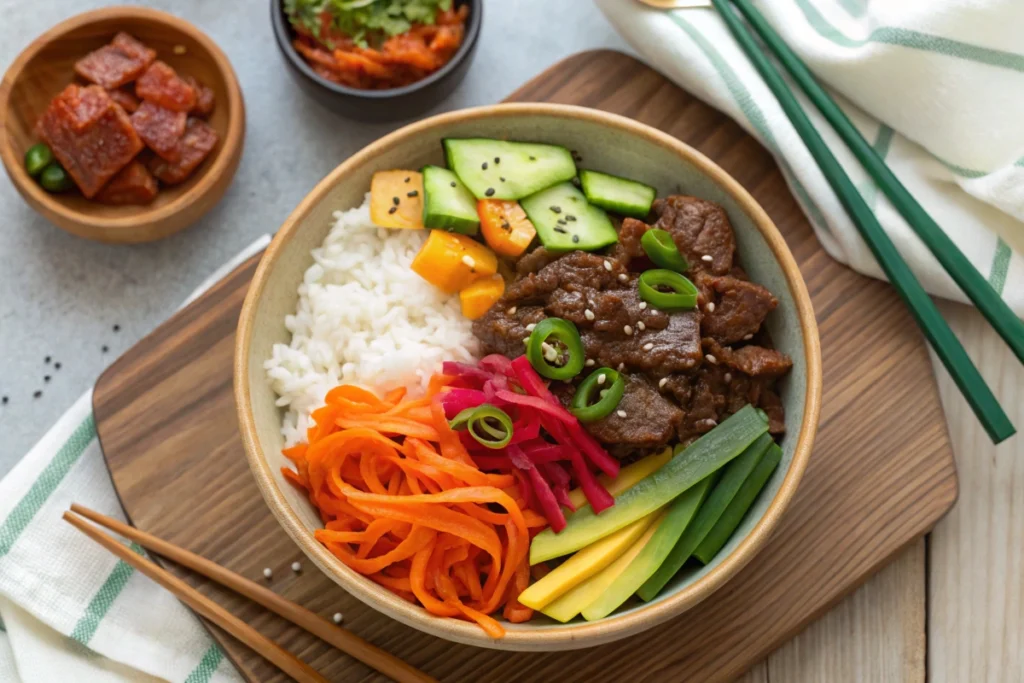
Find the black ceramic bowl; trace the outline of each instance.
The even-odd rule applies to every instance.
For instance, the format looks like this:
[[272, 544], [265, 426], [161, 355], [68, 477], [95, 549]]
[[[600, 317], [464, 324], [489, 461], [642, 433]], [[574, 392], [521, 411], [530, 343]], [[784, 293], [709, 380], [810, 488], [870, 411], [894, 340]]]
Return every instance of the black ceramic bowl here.
[[284, 11], [282, 0], [271, 0], [271, 17], [277, 45], [290, 72], [304, 90], [328, 108], [351, 118], [373, 122], [397, 120], [412, 118], [426, 111], [446, 98], [462, 80], [469, 66], [477, 45], [482, 21], [482, 0], [456, 0], [456, 6], [469, 5], [469, 14], [463, 43], [451, 60], [440, 69], [421, 80], [406, 86], [383, 90], [367, 90], [348, 87], [332, 82], [317, 75], [292, 45], [294, 32]]

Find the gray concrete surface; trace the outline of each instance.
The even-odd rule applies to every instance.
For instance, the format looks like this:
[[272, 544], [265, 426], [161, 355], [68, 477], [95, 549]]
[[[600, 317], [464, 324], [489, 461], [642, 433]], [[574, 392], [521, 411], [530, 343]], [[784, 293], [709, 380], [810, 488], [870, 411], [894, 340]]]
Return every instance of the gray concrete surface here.
[[[340, 118], [305, 97], [290, 79], [272, 41], [267, 0], [160, 0], [144, 3], [186, 18], [204, 30], [225, 50], [239, 76], [247, 105], [248, 127], [244, 156], [234, 183], [221, 203], [190, 230], [155, 244], [135, 247], [106, 246], [71, 237], [48, 223], [25, 205], [5, 175], [0, 180], [0, 397], [8, 396], [7, 405], [0, 405], [0, 476], [4, 475], [116, 357], [170, 315], [188, 293], [221, 264], [261, 234], [272, 232], [319, 179], [354, 151], [401, 124], [367, 125]], [[589, 0], [486, 0], [483, 31], [475, 62], [459, 90], [438, 111], [495, 102], [546, 67], [575, 52], [596, 47], [629, 50]], [[0, 68], [5, 69], [32, 39], [66, 17], [109, 3], [84, 0], [49, 0], [32, 4], [28, 12], [23, 2], [0, 0]]]

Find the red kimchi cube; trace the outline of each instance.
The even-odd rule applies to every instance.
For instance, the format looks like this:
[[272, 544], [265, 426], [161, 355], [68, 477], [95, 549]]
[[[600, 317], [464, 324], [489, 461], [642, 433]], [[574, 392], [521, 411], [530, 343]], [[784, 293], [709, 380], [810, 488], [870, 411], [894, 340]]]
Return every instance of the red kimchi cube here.
[[189, 112], [196, 106], [197, 100], [196, 90], [178, 75], [175, 70], [162, 61], [156, 61], [140, 76], [136, 84], [136, 95], [143, 100], [147, 100], [174, 111]]
[[87, 80], [108, 89], [114, 89], [133, 81], [143, 74], [155, 59], [157, 53], [124, 32], [117, 34], [111, 44], [102, 47], [88, 54], [75, 64], [75, 72]]

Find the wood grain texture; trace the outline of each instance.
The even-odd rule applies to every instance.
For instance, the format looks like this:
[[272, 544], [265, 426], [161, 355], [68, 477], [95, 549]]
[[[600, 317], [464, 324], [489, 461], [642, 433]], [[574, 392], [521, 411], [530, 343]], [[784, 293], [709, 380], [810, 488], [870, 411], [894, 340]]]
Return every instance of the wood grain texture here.
[[[727, 680], [737, 677], [862, 583], [900, 549], [913, 543], [949, 509], [957, 496], [956, 473], [925, 343], [895, 294], [886, 284], [859, 276], [834, 262], [822, 251], [769, 154], [734, 123], [630, 57], [612, 52], [590, 52], [568, 58], [516, 92], [510, 99], [581, 104], [627, 115], [673, 134], [717, 161], [754, 195], [784, 233], [807, 281], [820, 325], [824, 367], [824, 405], [814, 453], [796, 497], [774, 537], [756, 559], [719, 592], [670, 624], [613, 645], [580, 652], [522, 654], [484, 650], [444, 642], [391, 621], [357, 602], [315, 571], [294, 575], [287, 566], [300, 555], [268, 512], [247, 470], [234, 419], [230, 367], [235, 321], [256, 260], [248, 262], [122, 357], [99, 380], [93, 397], [100, 439], [125, 509], [135, 524], [252, 578], [271, 566], [275, 591], [325, 616], [340, 610], [353, 631], [440, 679], [475, 681], [485, 669], [489, 681], [532, 680], [556, 675], [562, 680]], [[367, 668], [330, 650], [293, 627], [232, 595], [217, 595], [223, 604], [335, 681], [369, 677]], [[223, 639], [229, 655], [252, 680], [278, 680], [257, 656]]]
[[[936, 362], [942, 401], [947, 413], [960, 476], [961, 490], [958, 506], [935, 528], [930, 537], [928, 656], [929, 679], [935, 683], [1024, 681], [1024, 438], [1020, 434], [998, 446], [992, 444], [950, 378]], [[939, 308], [969, 351], [1018, 430], [1024, 428], [1024, 368], [974, 308], [944, 301]]]
[[[190, 226], [217, 203], [229, 187], [241, 158], [245, 129], [244, 104], [237, 78], [225, 54], [198, 28], [171, 15], [147, 8], [111, 7], [78, 15], [61, 23], [32, 42], [15, 60], [0, 83], [0, 158], [18, 192], [35, 209], [60, 228], [84, 238], [113, 243], [139, 243], [160, 239]], [[88, 200], [75, 191], [57, 195], [45, 192], [23, 167], [24, 153], [39, 140], [34, 125], [53, 97], [75, 80], [74, 63], [89, 52], [108, 43], [118, 31], [126, 31], [157, 51], [158, 59], [208, 85], [215, 92], [216, 106], [208, 122], [219, 133], [219, 144], [187, 182], [173, 186], [162, 186], [155, 200], [147, 206], [114, 206]]]

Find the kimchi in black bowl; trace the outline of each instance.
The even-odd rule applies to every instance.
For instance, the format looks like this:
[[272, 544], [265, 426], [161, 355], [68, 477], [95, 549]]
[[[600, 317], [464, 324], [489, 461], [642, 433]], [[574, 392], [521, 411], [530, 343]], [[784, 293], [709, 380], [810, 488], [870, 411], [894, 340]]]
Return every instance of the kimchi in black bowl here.
[[[271, 0], [271, 18], [276, 42], [290, 73], [307, 93], [326, 107], [345, 116], [364, 121], [377, 122], [412, 118], [440, 103], [456, 88], [466, 74], [477, 45], [482, 21], [482, 0], [409, 0], [408, 16], [371, 18], [372, 27], [358, 25], [365, 15], [338, 17], [326, 9], [338, 5], [315, 0]], [[378, 1], [348, 3], [365, 13], [388, 4]]]

